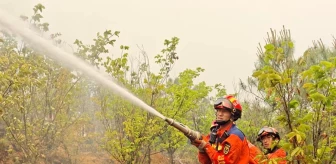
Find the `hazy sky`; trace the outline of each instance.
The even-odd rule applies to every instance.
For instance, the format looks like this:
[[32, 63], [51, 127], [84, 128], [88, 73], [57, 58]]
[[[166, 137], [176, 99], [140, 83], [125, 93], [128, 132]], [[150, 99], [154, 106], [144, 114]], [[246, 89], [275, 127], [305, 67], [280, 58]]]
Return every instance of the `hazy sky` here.
[[246, 0], [226, 1], [214, 0], [210, 1], [200, 0], [118, 0], [11, 0], [0, 0], [0, 8], [18, 16], [22, 14], [30, 16], [34, 5], [41, 3], [46, 7], [43, 21], [50, 23], [50, 31], [55, 32], [61, 32], [64, 40], [72, 44], [76, 38], [90, 44], [96, 33], [108, 29], [121, 31], [120, 39], [117, 40], [119, 44], [130, 45], [132, 55], [139, 52], [137, 45], [143, 45], [148, 54], [152, 59], [163, 47], [163, 41], [175, 36], [181, 38], [177, 53], [180, 58], [173, 72], [174, 76], [185, 69], [190, 68], [203, 67], [205, 71], [198, 80], [205, 81], [210, 85], [217, 83], [223, 83], [229, 92], [233, 92], [233, 82], [237, 82], [239, 78], [244, 80], [252, 74], [256, 57], [258, 42], [264, 44], [264, 39], [271, 28], [281, 31], [283, 25], [291, 31], [296, 47], [295, 55], [300, 56], [311, 45], [313, 40], [322, 39], [327, 45], [331, 45], [332, 35], [336, 35], [336, 24], [334, 20], [336, 13], [336, 0], [330, 0], [283, 0], [279, 1], [269, 0], [260, 0], [256, 1]]

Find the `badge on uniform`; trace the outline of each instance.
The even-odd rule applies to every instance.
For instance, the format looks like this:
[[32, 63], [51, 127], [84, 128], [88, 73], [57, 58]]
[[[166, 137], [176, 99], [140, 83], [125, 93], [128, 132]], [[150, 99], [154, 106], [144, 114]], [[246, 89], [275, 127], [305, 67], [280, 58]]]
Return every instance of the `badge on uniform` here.
[[224, 154], [228, 154], [230, 150], [231, 147], [229, 143], [225, 143], [224, 148], [223, 150]]

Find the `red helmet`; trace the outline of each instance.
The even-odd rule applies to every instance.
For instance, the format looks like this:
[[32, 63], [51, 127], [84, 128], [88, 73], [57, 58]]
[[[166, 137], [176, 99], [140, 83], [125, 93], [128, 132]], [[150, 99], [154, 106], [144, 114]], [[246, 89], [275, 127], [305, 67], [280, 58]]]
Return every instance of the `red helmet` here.
[[214, 104], [214, 108], [217, 109], [226, 109], [230, 111], [232, 113], [234, 120], [235, 121], [240, 118], [241, 118], [242, 111], [242, 107], [236, 98], [231, 95], [227, 95], [222, 98], [218, 98]]
[[275, 136], [274, 137], [279, 139], [280, 141], [280, 136], [278, 132], [275, 128], [266, 126], [264, 127], [263, 128], [259, 130], [258, 134], [257, 141], [260, 141], [261, 143], [261, 138], [264, 136], [271, 134]]

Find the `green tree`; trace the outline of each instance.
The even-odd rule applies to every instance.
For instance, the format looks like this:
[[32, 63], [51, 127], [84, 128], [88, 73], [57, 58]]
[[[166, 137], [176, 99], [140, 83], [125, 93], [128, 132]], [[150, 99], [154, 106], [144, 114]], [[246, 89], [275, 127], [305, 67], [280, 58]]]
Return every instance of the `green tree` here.
[[[81, 117], [74, 107], [78, 102], [74, 98], [79, 93], [76, 85], [79, 80], [73, 73], [41, 55], [28, 47], [29, 45], [10, 34], [3, 32], [0, 46], [1, 80], [0, 89], [1, 95], [2, 122], [2, 126], [6, 126], [6, 134], [4, 138], [9, 141], [7, 152], [9, 152], [9, 158], [15, 158], [15, 162], [26, 163], [35, 163], [44, 161], [50, 163], [58, 158], [65, 162], [71, 161], [70, 157], [63, 156], [56, 150], [60, 147], [67, 148], [63, 141], [68, 136], [67, 133], [70, 127], [81, 121]], [[41, 13], [44, 8], [40, 3], [34, 7], [34, 14], [30, 21], [33, 26], [44, 32], [48, 31], [48, 23], [39, 23], [42, 17]], [[27, 17], [22, 16], [21, 18], [28, 21]]]
[[[165, 92], [165, 96], [161, 99], [162, 105], [160, 103], [160, 107], [164, 115], [182, 122], [188, 125], [194, 125], [196, 119], [200, 119], [199, 116], [195, 115], [194, 111], [200, 104], [199, 102], [203, 100], [207, 96], [211, 90], [211, 87], [207, 86], [204, 81], [198, 84], [194, 84], [194, 79], [198, 77], [203, 70], [204, 69], [198, 68], [196, 70], [192, 70], [188, 69], [180, 73], [180, 74], [173, 84], [171, 80], [171, 82], [167, 83], [166, 87], [163, 91]], [[163, 149], [167, 150], [171, 163], [175, 163], [174, 159], [175, 159], [174, 155], [176, 151], [187, 143], [186, 138], [183, 134], [172, 127], [169, 127], [166, 132], [162, 135], [160, 135], [160, 145]], [[197, 130], [196, 127], [192, 127], [192, 129]]]
[[249, 90], [253, 94], [263, 102], [268, 111], [272, 111], [271, 118], [277, 118], [270, 123], [274, 126], [277, 121], [284, 128], [288, 142], [284, 142], [283, 145], [289, 152], [288, 160], [299, 163], [321, 163], [333, 161], [333, 155], [332, 150], [334, 149], [332, 136], [327, 139], [329, 145], [325, 146], [326, 141], [321, 134], [332, 126], [333, 115], [332, 114], [334, 104], [329, 103], [334, 100], [332, 78], [333, 62], [333, 58], [327, 59], [335, 54], [326, 48], [322, 42], [314, 42], [314, 47], [307, 50], [304, 55], [297, 60], [293, 57], [294, 45], [288, 29], [282, 29], [279, 37], [273, 29], [264, 46], [264, 50], [260, 47], [258, 51], [258, 62], [252, 78], [250, 78], [249, 85], [242, 85], [242, 88], [246, 90], [251, 86], [256, 86], [258, 91]]

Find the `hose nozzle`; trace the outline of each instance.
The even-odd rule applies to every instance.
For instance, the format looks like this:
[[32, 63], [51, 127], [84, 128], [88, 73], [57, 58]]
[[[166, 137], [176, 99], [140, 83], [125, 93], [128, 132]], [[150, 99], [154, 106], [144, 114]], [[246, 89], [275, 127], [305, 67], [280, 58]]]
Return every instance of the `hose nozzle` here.
[[196, 131], [194, 131], [190, 129], [186, 126], [181, 123], [177, 122], [174, 120], [170, 118], [165, 118], [165, 121], [170, 125], [174, 127], [183, 133], [187, 137], [192, 141], [194, 141], [196, 139], [202, 139], [202, 136], [200, 132]]

